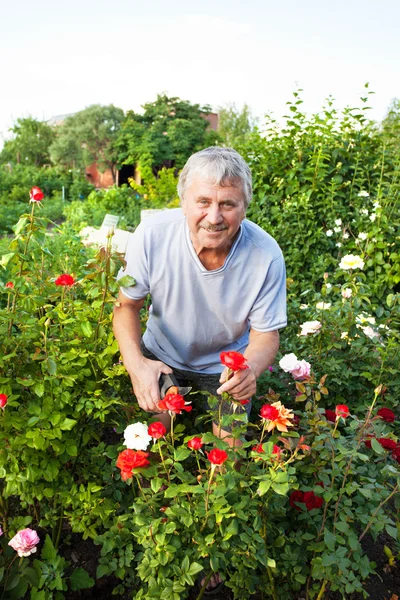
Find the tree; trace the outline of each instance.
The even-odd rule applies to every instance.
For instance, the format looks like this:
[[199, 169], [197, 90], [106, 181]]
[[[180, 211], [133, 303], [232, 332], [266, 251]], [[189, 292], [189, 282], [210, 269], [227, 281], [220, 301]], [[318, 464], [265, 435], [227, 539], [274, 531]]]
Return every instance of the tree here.
[[382, 122], [382, 130], [388, 142], [397, 147], [400, 146], [400, 99], [395, 98], [392, 102], [389, 107], [388, 112], [386, 116]]
[[247, 104], [244, 104], [242, 110], [238, 110], [235, 104], [229, 104], [219, 109], [219, 124], [218, 131], [224, 140], [224, 141], [227, 146], [236, 148], [242, 145], [246, 140], [249, 135], [254, 129], [256, 124], [256, 120], [252, 115], [250, 110]]
[[151, 166], [155, 174], [163, 167], [174, 167], [178, 169], [182, 168], [189, 157], [193, 152], [214, 144], [222, 139], [215, 131], [208, 131], [208, 122], [201, 116], [211, 112], [211, 108], [207, 106], [201, 107], [195, 104], [162, 94], [157, 96], [157, 101], [143, 105], [144, 113], [140, 114], [129, 111], [123, 124], [116, 145], [120, 164], [135, 164]]
[[29, 117], [27, 118], [19, 118], [10, 130], [13, 134], [12, 139], [8, 140], [4, 143], [4, 147], [0, 155], [0, 162], [5, 163], [7, 162], [39, 167], [50, 163], [50, 159], [49, 148], [55, 138], [55, 131], [46, 123]]
[[56, 163], [68, 168], [84, 168], [95, 161], [100, 171], [110, 169], [115, 183], [116, 175], [117, 154], [115, 144], [124, 116], [123, 110], [112, 105], [105, 106], [93, 105], [67, 118], [57, 131], [57, 136], [50, 150], [52, 160]]

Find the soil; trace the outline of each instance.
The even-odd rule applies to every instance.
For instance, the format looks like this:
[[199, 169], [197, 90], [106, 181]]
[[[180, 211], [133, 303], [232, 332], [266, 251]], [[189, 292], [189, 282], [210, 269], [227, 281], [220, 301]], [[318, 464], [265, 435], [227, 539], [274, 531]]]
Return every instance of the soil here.
[[[96, 581], [94, 588], [72, 592], [65, 593], [66, 600], [109, 600], [113, 598], [121, 600], [129, 600], [133, 597], [134, 591], [129, 591], [123, 596], [112, 596], [112, 590], [121, 582], [115, 577], [106, 577], [96, 580], [96, 570], [101, 548], [94, 545], [91, 540], [84, 541], [77, 535], [72, 535], [69, 546], [64, 545], [60, 549], [60, 553], [64, 555], [73, 567], [83, 567]], [[369, 600], [400, 600], [400, 560], [392, 567], [388, 566], [387, 558], [383, 550], [384, 545], [391, 547], [394, 553], [393, 539], [383, 533], [375, 543], [371, 538], [366, 537], [363, 546], [370, 560], [376, 562], [376, 575], [371, 576], [365, 583], [364, 588], [369, 595]], [[218, 600], [233, 600], [232, 591], [224, 587], [212, 595], [203, 596], [203, 600], [211, 599]], [[324, 600], [343, 600], [343, 595], [327, 591], [324, 596]], [[363, 600], [363, 596], [359, 594], [346, 595], [346, 600]], [[250, 600], [267, 600], [264, 594], [254, 594]], [[196, 600], [200, 589], [195, 588], [188, 600]], [[305, 600], [305, 594], [301, 592], [298, 596], [286, 600]], [[246, 597], [240, 600], [248, 600]]]

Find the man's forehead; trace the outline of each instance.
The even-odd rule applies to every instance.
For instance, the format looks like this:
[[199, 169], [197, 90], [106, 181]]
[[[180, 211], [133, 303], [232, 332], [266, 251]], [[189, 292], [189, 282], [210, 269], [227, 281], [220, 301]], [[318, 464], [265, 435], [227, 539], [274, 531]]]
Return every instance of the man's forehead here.
[[188, 188], [193, 195], [200, 196], [215, 195], [217, 192], [219, 196], [231, 196], [243, 199], [244, 196], [243, 185], [240, 179], [226, 179], [218, 183], [213, 180], [198, 177], [194, 177]]

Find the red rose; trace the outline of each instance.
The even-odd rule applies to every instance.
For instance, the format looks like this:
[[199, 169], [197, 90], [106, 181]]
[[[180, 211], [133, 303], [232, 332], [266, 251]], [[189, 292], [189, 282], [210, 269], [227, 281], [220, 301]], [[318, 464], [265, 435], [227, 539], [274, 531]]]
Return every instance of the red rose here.
[[260, 410], [260, 414], [263, 419], [274, 421], [275, 420], [279, 417], [279, 410], [275, 407], [271, 405], [263, 405]]
[[298, 503], [303, 503], [304, 501], [304, 492], [300, 491], [301, 490], [296, 490], [291, 493], [289, 499], [289, 503], [291, 507], [296, 509], [296, 510], [300, 511], [303, 509], [296, 504]]
[[282, 452], [282, 447], [281, 449], [278, 445], [274, 444], [273, 447], [272, 454], [277, 456], [278, 460], [279, 459]]
[[187, 446], [191, 449], [196, 450], [200, 450], [203, 445], [202, 439], [199, 437], [194, 437], [187, 442]]
[[207, 455], [209, 461], [214, 465], [222, 465], [228, 458], [228, 453], [223, 450], [217, 448], [213, 448]]
[[264, 446], [260, 443], [252, 447], [252, 451], [259, 453], [263, 453], [264, 452], [263, 447]]
[[40, 187], [34, 186], [30, 191], [30, 202], [39, 202], [44, 198], [44, 194]]
[[116, 465], [121, 471], [121, 478], [125, 481], [132, 477], [132, 470], [137, 468], [146, 467], [150, 465], [150, 463], [148, 459], [149, 453], [141, 451], [135, 451], [130, 449], [126, 449], [120, 453], [117, 460]]
[[328, 421], [335, 423], [336, 421], [336, 413], [333, 411], [329, 409], [325, 409], [325, 416]]
[[4, 409], [5, 405], [6, 406], [8, 398], [8, 396], [4, 394], [0, 394], [0, 408]]
[[345, 419], [349, 416], [350, 412], [348, 406], [346, 405], [337, 405], [335, 411], [335, 413], [337, 417], [341, 417]]
[[398, 444], [394, 450], [392, 452], [392, 456], [399, 464], [400, 462], [400, 444]]
[[166, 429], [162, 422], [158, 421], [158, 422], [151, 423], [148, 428], [148, 434], [154, 439], [158, 439], [164, 436], [166, 432]]
[[308, 511], [310, 511], [315, 508], [320, 508], [323, 504], [323, 498], [319, 496], [316, 496], [314, 492], [312, 491], [308, 491], [310, 492], [304, 492], [304, 502]]
[[220, 355], [220, 360], [222, 364], [234, 371], [244, 370], [249, 368], [246, 362], [246, 358], [241, 354], [237, 352], [233, 351], [229, 351], [227, 352], [222, 352]]
[[246, 405], [250, 403], [250, 400], [246, 399], [247, 400], [240, 400], [239, 402], [242, 406]]
[[384, 449], [389, 450], [393, 450], [396, 448], [397, 444], [395, 441], [389, 438], [378, 438], [378, 441]]
[[391, 423], [395, 421], [395, 413], [391, 410], [385, 407], [383, 407], [377, 411], [377, 415], [383, 420], [389, 423]]
[[183, 396], [178, 394], [168, 394], [158, 403], [158, 407], [163, 410], [167, 410], [176, 414], [180, 414], [184, 411], [189, 412], [192, 410], [192, 406], [189, 406], [186, 404]]
[[60, 286], [72, 286], [75, 282], [74, 278], [71, 275], [67, 274], [61, 274], [55, 281], [55, 285]]
[[10, 289], [14, 288], [14, 283], [10, 281], [6, 283], [5, 286], [5, 287]]

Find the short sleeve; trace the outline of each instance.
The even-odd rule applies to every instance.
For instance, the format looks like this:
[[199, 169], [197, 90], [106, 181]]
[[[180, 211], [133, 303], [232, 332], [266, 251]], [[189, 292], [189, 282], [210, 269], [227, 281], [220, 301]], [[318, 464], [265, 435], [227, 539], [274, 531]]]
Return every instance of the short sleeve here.
[[133, 286], [120, 288], [123, 293], [128, 297], [135, 300], [145, 298], [150, 291], [149, 282], [149, 272], [145, 240], [145, 228], [141, 223], [130, 237], [125, 257], [126, 263], [126, 267], [120, 270], [117, 276], [117, 281], [126, 275], [132, 276], [137, 283]]
[[249, 321], [251, 328], [261, 332], [267, 332], [276, 330], [287, 326], [286, 303], [286, 273], [284, 260], [282, 254], [271, 262], [262, 287], [250, 312]]

